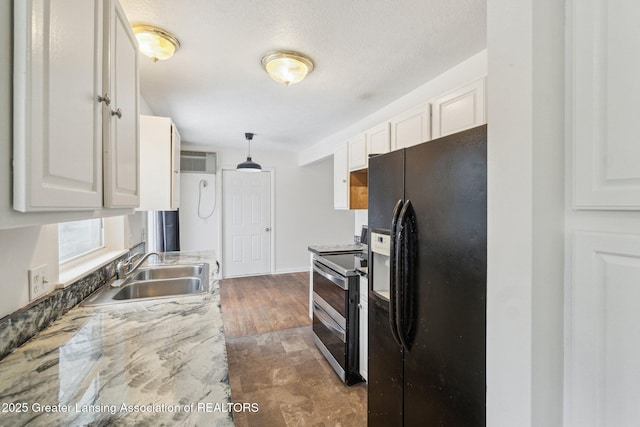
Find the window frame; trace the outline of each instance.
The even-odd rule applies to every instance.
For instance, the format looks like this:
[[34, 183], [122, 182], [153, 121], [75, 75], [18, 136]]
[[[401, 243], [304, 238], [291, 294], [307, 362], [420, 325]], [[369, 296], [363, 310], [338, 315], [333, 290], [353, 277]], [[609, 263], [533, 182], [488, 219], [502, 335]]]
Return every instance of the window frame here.
[[125, 244], [125, 216], [117, 216], [115, 217], [102, 217], [103, 247], [95, 249], [65, 261], [59, 263], [59, 279], [60, 287], [64, 287], [70, 284], [89, 273], [105, 265], [123, 255], [127, 253], [128, 249]]

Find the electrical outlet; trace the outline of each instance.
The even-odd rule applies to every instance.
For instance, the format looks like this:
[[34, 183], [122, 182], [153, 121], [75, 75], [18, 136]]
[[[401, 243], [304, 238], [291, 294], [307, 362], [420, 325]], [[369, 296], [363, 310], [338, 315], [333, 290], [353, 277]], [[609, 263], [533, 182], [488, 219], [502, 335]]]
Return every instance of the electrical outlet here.
[[47, 286], [45, 285], [48, 283], [47, 276], [47, 264], [42, 265], [29, 270], [28, 269], [29, 283], [29, 291], [30, 301], [32, 301], [46, 293]]

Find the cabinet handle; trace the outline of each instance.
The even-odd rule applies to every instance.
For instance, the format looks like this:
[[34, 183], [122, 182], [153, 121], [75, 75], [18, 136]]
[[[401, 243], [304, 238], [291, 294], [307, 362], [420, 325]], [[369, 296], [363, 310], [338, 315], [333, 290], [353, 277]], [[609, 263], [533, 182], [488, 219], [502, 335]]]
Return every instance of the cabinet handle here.
[[264, 229], [266, 230], [264, 231], [269, 232], [270, 230], [270, 228], [268, 227]]
[[111, 102], [111, 99], [107, 92], [103, 95], [99, 95], [98, 98], [97, 97], [99, 103], [103, 103], [108, 106]]
[[120, 108], [115, 109], [117, 110], [111, 110], [111, 115], [113, 116], [117, 116], [119, 120], [120, 119], [122, 118], [122, 112]]
[[347, 182], [346, 179], [343, 179], [342, 182], [345, 183]]

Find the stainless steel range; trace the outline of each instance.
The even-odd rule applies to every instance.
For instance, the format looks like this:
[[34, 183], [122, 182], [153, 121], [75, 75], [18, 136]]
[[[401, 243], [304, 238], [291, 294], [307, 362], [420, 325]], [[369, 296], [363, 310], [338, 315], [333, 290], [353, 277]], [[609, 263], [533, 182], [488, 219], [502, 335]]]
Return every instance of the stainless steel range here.
[[339, 376], [348, 386], [363, 381], [359, 373], [358, 360], [358, 324], [357, 305], [359, 298], [359, 280], [355, 268], [359, 266], [366, 266], [366, 258], [362, 253], [353, 254], [315, 255], [313, 263], [313, 326], [314, 340], [317, 346]]

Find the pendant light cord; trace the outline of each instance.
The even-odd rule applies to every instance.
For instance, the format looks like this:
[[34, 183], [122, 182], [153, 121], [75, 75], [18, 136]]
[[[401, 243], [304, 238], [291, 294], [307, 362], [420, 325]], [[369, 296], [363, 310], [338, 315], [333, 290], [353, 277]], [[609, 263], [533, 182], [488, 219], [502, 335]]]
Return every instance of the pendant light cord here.
[[211, 211], [208, 215], [204, 216], [202, 216], [200, 212], [201, 208], [202, 193], [202, 189], [207, 186], [207, 182], [205, 179], [201, 179], [198, 186], [199, 190], [198, 200], [197, 213], [199, 218], [205, 220], [211, 217], [215, 211], [217, 203], [215, 195], [214, 196], [214, 203], [213, 207]]

